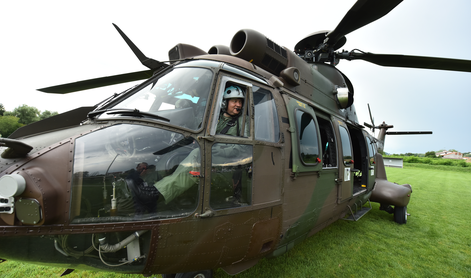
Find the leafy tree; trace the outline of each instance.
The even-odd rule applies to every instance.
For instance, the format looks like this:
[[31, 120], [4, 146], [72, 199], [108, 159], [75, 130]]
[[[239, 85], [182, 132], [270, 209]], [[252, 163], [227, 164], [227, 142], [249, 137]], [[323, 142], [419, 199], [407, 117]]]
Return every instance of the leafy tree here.
[[20, 122], [19, 124], [19, 118], [12, 116], [0, 116], [0, 137], [7, 137], [20, 127], [23, 126]]
[[6, 112], [5, 111], [4, 116], [13, 116], [19, 118], [18, 122], [24, 125], [26, 125], [35, 122], [39, 120], [40, 112], [37, 108], [28, 106], [29, 105], [23, 105], [16, 108], [11, 112]]
[[52, 112], [48, 110], [46, 110], [39, 115], [39, 120], [43, 120], [52, 116], [58, 115], [58, 112]]
[[41, 113], [36, 107], [32, 107], [27, 105], [23, 105], [16, 108], [12, 111], [5, 111], [4, 107], [0, 102], [0, 137], [8, 137], [12, 133], [18, 128], [31, 123], [41, 120], [45, 119], [58, 114], [57, 112], [53, 112], [46, 110]]
[[425, 157], [429, 157], [434, 158], [436, 157], [436, 152], [434, 151], [430, 151], [425, 153]]

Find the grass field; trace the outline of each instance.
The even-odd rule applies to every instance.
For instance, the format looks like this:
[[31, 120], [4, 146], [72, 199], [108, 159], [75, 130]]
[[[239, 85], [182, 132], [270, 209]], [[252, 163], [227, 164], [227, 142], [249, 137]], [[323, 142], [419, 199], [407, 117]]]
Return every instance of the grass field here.
[[[437, 169], [406, 164], [404, 169], [387, 168], [388, 179], [394, 182], [411, 184], [413, 189], [411, 202], [408, 207], [409, 217], [406, 225], [399, 225], [392, 221], [393, 216], [378, 209], [379, 205], [373, 202], [373, 209], [358, 222], [338, 221], [280, 257], [262, 260], [254, 267], [236, 276], [237, 278], [250, 277], [471, 277], [471, 225], [468, 214], [471, 210], [471, 173], [454, 171], [452, 166], [448, 169]], [[0, 264], [0, 277], [58, 277], [65, 269], [42, 267], [8, 261]], [[123, 275], [78, 270], [65, 277], [139, 277], [139, 275]], [[215, 271], [215, 278], [231, 277], [219, 269]]]

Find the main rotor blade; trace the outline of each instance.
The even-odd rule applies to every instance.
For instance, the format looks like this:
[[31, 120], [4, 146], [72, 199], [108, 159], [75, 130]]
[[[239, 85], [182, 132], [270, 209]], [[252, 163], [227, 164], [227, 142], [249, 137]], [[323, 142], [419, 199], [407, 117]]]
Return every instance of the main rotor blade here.
[[417, 68], [430, 69], [443, 70], [456, 71], [471, 72], [471, 60], [465, 60], [444, 58], [417, 56], [382, 54], [377, 54], [361, 52], [351, 52], [345, 55], [347, 53], [340, 53], [337, 57], [349, 60], [361, 59], [378, 65], [390, 67], [398, 67]]
[[165, 63], [146, 57], [140, 50], [126, 35], [117, 25], [113, 23], [113, 25], [131, 49], [141, 62], [142, 64], [150, 69], [154, 70], [158, 69], [163, 66], [167, 66]]
[[399, 131], [395, 132], [386, 132], [387, 135], [416, 135], [429, 134], [433, 134], [433, 132], [431, 131]]
[[36, 90], [48, 93], [65, 94], [67, 93], [90, 89], [112, 85], [135, 81], [150, 78], [153, 74], [154, 70], [145, 70], [147, 71], [142, 71], [123, 74], [92, 79], [70, 83], [38, 89]]
[[372, 114], [370, 108], [369, 103], [366, 105], [368, 105], [368, 109], [371, 122], [374, 128], [374, 125], [375, 127], [373, 116], [372, 118]]
[[328, 39], [327, 44], [332, 45], [340, 39], [347, 34], [364, 26], [382, 17], [387, 14], [397, 6], [403, 0], [358, 0], [348, 12], [341, 21], [335, 29], [326, 36]]

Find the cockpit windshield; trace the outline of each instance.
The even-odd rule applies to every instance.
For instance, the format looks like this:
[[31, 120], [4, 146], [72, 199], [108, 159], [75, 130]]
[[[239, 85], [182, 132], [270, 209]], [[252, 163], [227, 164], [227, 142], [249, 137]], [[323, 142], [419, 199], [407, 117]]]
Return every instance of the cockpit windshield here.
[[202, 68], [186, 68], [176, 68], [161, 77], [150, 81], [134, 94], [109, 108], [111, 112], [102, 114], [99, 118], [101, 119], [120, 116], [130, 116], [146, 117], [154, 115], [159, 117], [148, 117], [154, 119], [161, 120], [175, 126], [196, 130], [201, 127], [208, 97], [211, 86], [211, 82], [213, 74], [210, 70]]

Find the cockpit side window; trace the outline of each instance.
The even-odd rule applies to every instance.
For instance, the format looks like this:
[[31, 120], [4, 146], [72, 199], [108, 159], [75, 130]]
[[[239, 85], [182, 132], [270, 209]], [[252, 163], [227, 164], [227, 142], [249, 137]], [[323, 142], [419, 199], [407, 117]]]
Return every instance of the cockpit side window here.
[[214, 209], [220, 209], [233, 208], [251, 205], [252, 201], [252, 174], [253, 146], [240, 144], [229, 144], [217, 143], [212, 146], [212, 162], [211, 179], [210, 206]]
[[254, 111], [255, 125], [255, 139], [258, 140], [270, 142], [278, 142], [280, 137], [278, 117], [275, 102], [272, 95], [270, 91], [256, 86], [254, 86], [253, 89]]
[[178, 133], [154, 127], [128, 124], [118, 124], [90, 133], [76, 139], [74, 161], [72, 185], [71, 218], [73, 224], [135, 221], [141, 219], [157, 219], [188, 215], [196, 209], [198, 202], [201, 167], [200, 145], [195, 138]]
[[250, 120], [249, 99], [250, 85], [247, 83], [233, 81], [226, 77], [222, 78], [222, 84], [219, 90], [217, 103], [214, 109], [215, 114], [210, 130], [210, 134], [215, 135], [223, 135], [245, 137], [249, 137], [251, 133], [250, 128]]

